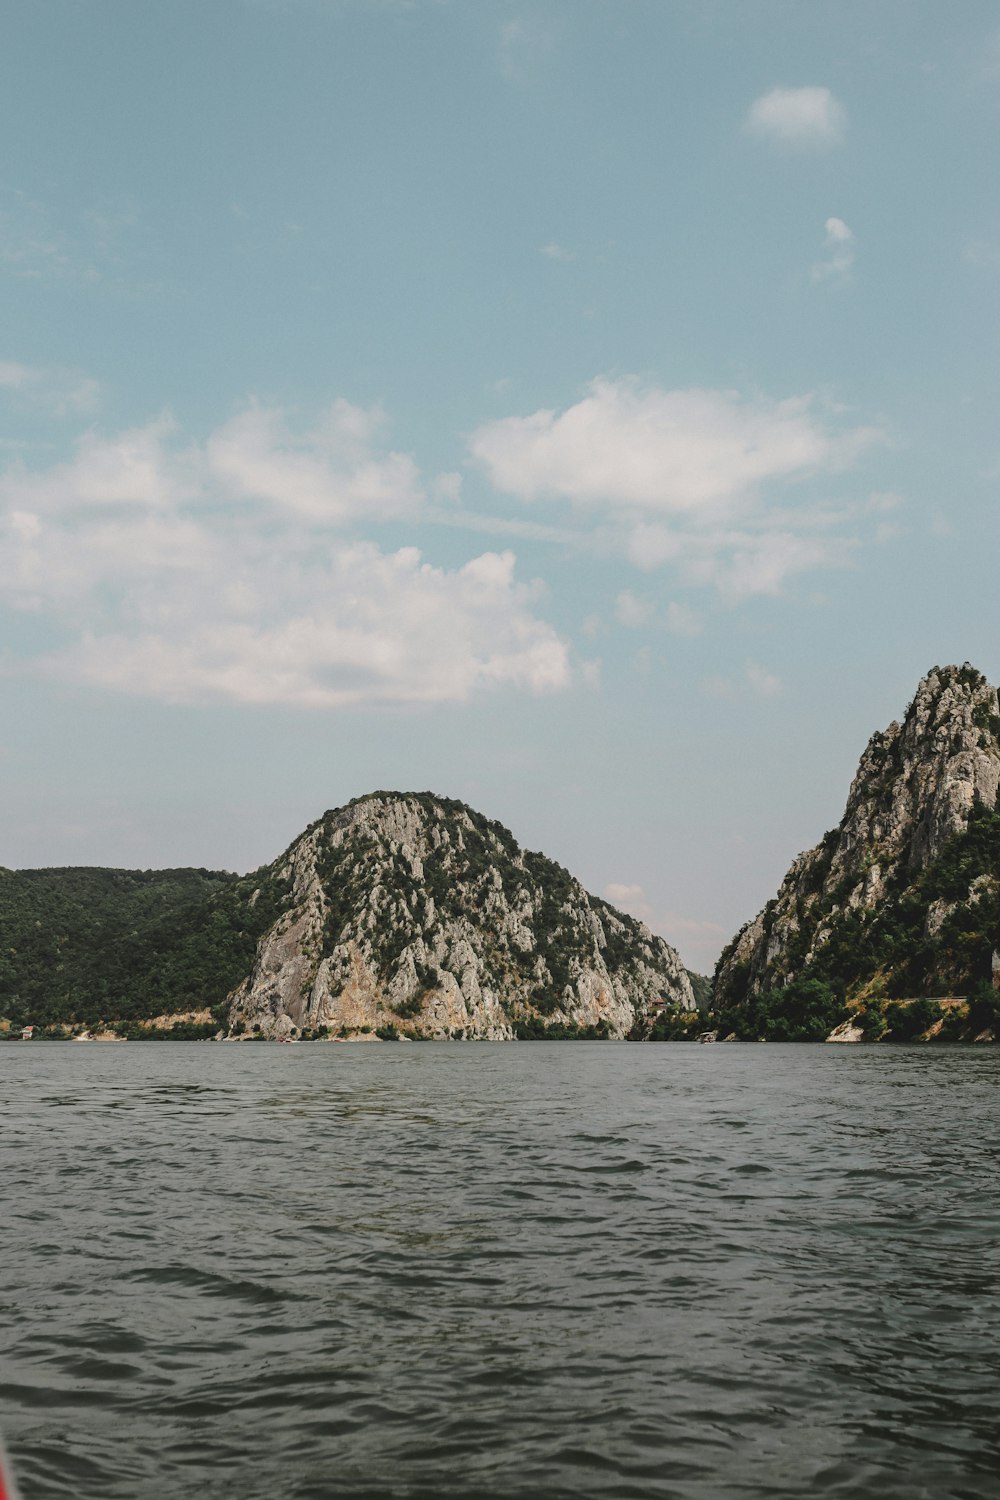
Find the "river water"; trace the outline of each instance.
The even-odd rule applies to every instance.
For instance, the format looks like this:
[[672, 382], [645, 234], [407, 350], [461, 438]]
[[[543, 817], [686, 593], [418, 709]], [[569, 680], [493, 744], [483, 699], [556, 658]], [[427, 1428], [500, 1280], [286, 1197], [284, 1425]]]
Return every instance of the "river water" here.
[[1000, 1048], [584, 1044], [264, 1045], [34, 1043], [0, 1047], [0, 1420], [26, 1500], [74, 1496], [103, 1500], [501, 1497], [678, 1497], [682, 1500], [761, 1500], [765, 1497], [990, 1497], [1000, 1496]]

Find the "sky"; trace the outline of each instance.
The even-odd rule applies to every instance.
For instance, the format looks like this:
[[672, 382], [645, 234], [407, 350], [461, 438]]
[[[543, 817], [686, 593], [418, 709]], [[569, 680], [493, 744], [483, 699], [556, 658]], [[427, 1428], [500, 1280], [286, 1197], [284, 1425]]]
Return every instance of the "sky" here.
[[1000, 679], [997, 590], [1000, 472], [1000, 204], [995, 163], [1000, 115], [1000, 17], [994, 0], [828, 0], [408, 0], [34, 0], [0, 19], [0, 691], [0, 865], [253, 868], [273, 858], [322, 812], [374, 789], [431, 790], [469, 802], [674, 942], [689, 967], [709, 971], [721, 946], [774, 892], [791, 859], [836, 823], [866, 738], [900, 715], [930, 666], [967, 660]]

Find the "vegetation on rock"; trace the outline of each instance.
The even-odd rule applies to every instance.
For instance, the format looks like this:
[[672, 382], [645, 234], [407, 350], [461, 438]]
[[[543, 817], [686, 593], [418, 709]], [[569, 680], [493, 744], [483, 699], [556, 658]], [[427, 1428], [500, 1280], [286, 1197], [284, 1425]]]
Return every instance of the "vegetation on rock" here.
[[639, 922], [587, 893], [563, 867], [540, 854], [522, 850], [509, 830], [461, 803], [433, 794], [377, 792], [326, 814], [293, 845], [278, 866], [294, 891], [288, 909], [262, 941], [253, 971], [234, 999], [232, 1024], [257, 1024], [267, 1033], [352, 1035], [364, 1033], [421, 1037], [549, 1039], [641, 1035], [662, 993], [679, 1006], [694, 1006], [690, 981], [673, 950]]
[[[694, 1006], [691, 984], [673, 949], [636, 920], [586, 893], [561, 865], [519, 847], [510, 831], [457, 801], [430, 795], [380, 792], [328, 813], [309, 828], [278, 861], [248, 877], [204, 870], [134, 871], [95, 869], [0, 871], [0, 1012], [10, 1036], [30, 1022], [40, 1039], [106, 1026], [125, 1038], [194, 1039], [227, 1027], [235, 1036], [523, 1038], [596, 1038], [645, 1034], [657, 999], [666, 994], [677, 1007]], [[153, 1028], [144, 1023], [166, 1014], [173, 1022]]]
[[[978, 995], [991, 987], [994, 952], [1000, 949], [1000, 811], [996, 805], [1000, 770], [998, 693], [967, 663], [963, 667], [934, 668], [922, 682], [903, 722], [872, 738], [861, 761], [841, 823], [812, 850], [795, 860], [776, 898], [730, 942], [720, 958], [714, 981], [715, 1023], [723, 1034], [777, 1040], [818, 1040], [858, 1007], [871, 1003], [873, 1020], [865, 1035], [914, 1036], [927, 1033], [941, 1017], [927, 1008], [933, 997]], [[958, 1021], [949, 1015], [945, 1035], [957, 1034]], [[911, 1005], [886, 1012], [884, 1003], [905, 1001]]]

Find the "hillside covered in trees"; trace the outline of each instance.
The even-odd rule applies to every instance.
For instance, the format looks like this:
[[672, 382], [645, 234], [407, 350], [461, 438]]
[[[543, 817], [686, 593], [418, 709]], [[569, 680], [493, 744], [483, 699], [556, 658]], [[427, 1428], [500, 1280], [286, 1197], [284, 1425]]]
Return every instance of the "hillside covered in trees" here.
[[176, 1033], [288, 1037], [357, 1036], [513, 1039], [646, 1036], [662, 1006], [694, 1013], [692, 982], [673, 949], [635, 919], [588, 895], [565, 869], [540, 854], [522, 850], [509, 830], [458, 802], [426, 793], [380, 792], [323, 815], [277, 861], [246, 877], [206, 870], [129, 871], [89, 868], [0, 871], [0, 1020], [8, 1029], [106, 1026], [137, 1036], [150, 1017], [199, 1015]]

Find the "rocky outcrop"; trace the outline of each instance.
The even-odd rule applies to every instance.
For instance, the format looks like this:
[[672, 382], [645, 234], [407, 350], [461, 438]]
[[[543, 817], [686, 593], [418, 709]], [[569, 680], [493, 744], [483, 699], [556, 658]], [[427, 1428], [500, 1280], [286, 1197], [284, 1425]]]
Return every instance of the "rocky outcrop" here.
[[657, 1000], [679, 1010], [695, 1006], [690, 980], [674, 950], [642, 924], [590, 895], [561, 867], [540, 855], [521, 850], [508, 830], [459, 803], [427, 794], [376, 793], [327, 814], [300, 837], [273, 869], [273, 879], [291, 891], [285, 909], [261, 939], [251, 974], [231, 997], [230, 1026], [235, 1033], [275, 1036], [324, 1033], [338, 1037], [383, 1033], [429, 1038], [508, 1039], [546, 1028], [614, 1037], [640, 1034], [651, 1025]]
[[861, 759], [840, 824], [814, 848], [795, 858], [774, 900], [741, 930], [723, 953], [715, 977], [716, 1004], [723, 1009], [811, 977], [831, 982], [849, 997], [876, 982], [887, 993], [923, 993], [988, 979], [998, 913], [1000, 821], [995, 815], [1000, 774], [1000, 708], [997, 691], [974, 667], [933, 668], [921, 682], [903, 720], [872, 737]]

